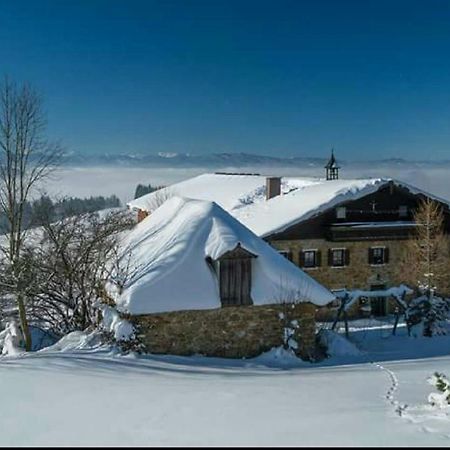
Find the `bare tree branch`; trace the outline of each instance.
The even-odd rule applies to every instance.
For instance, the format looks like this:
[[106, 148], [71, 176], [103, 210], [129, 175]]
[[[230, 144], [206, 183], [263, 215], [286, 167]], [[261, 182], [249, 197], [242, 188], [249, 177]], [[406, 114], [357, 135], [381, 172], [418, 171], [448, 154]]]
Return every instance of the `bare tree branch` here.
[[20, 86], [5, 77], [0, 86], [0, 209], [7, 219], [7, 228], [6, 232], [7, 244], [2, 250], [10, 267], [9, 271], [11, 290], [16, 299], [22, 331], [27, 351], [31, 349], [31, 336], [28, 329], [26, 306], [27, 275], [28, 267], [23, 258], [23, 249], [27, 228], [24, 224], [24, 213], [27, 202], [33, 190], [54, 168], [61, 154], [61, 150], [59, 146], [48, 141], [45, 136], [46, 123], [42, 107], [42, 100], [38, 93], [28, 84]]

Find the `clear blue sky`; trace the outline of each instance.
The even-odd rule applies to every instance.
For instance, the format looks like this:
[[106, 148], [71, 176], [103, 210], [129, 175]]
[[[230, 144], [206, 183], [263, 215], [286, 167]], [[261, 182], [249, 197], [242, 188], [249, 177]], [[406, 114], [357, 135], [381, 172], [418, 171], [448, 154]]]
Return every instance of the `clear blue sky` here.
[[18, 80], [29, 80], [44, 94], [51, 135], [62, 140], [69, 149], [88, 152], [244, 152], [274, 155], [325, 156], [334, 145], [340, 158], [371, 159], [382, 157], [401, 157], [413, 159], [450, 159], [450, 0], [376, 0], [210, 1], [65, 0], [0, 0], [0, 71]]

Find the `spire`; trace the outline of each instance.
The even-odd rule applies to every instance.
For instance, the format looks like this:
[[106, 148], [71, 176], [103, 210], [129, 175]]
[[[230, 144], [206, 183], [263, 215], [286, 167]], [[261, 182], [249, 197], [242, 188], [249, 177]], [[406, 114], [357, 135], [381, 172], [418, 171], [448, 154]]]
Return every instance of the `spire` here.
[[331, 151], [331, 156], [327, 164], [324, 166], [326, 170], [326, 179], [329, 180], [335, 180], [339, 178], [339, 168], [338, 164], [334, 155], [334, 148], [332, 148]]

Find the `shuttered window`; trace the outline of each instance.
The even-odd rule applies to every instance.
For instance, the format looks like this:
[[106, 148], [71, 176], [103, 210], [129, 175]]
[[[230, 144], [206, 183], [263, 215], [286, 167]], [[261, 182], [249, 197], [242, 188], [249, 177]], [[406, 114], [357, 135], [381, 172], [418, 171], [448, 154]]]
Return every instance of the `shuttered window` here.
[[321, 264], [321, 252], [318, 250], [304, 250], [300, 252], [299, 259], [300, 267], [307, 268], [319, 267]]
[[341, 249], [329, 249], [328, 254], [328, 265], [332, 267], [341, 267], [348, 266], [350, 262], [350, 255], [349, 250], [344, 248], [339, 248]]
[[368, 257], [370, 266], [371, 265], [380, 265], [387, 264], [389, 261], [389, 249], [386, 247], [371, 247], [373, 248], [369, 248], [369, 253]]

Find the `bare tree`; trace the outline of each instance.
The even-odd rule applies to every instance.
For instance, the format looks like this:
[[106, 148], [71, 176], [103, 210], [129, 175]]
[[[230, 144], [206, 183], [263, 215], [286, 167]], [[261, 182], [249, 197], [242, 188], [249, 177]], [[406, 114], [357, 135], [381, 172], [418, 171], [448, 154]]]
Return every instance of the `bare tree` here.
[[132, 249], [128, 248], [126, 249], [116, 245], [111, 252], [110, 262], [108, 270], [108, 281], [115, 286], [119, 295], [123, 293], [125, 287], [137, 277], [142, 269], [141, 266], [136, 264]]
[[34, 278], [31, 284], [32, 293], [30, 300], [30, 316], [39, 323], [61, 334], [76, 330], [83, 330], [97, 323], [98, 315], [97, 302], [106, 300], [105, 282], [110, 278], [111, 264], [118, 252], [120, 233], [134, 225], [129, 214], [120, 211], [107, 214], [102, 217], [96, 213], [74, 216], [55, 223], [47, 222], [43, 227], [43, 232], [38, 244], [31, 245], [27, 257], [32, 262]]
[[402, 281], [416, 287], [430, 298], [438, 291], [442, 292], [448, 290], [449, 264], [450, 256], [449, 247], [449, 243], [444, 233], [444, 219], [441, 205], [431, 199], [427, 198], [422, 200], [417, 210], [414, 215], [415, 227], [415, 231], [412, 237], [407, 243], [402, 263], [399, 266], [400, 274]]
[[421, 202], [414, 216], [415, 224], [415, 230], [414, 234], [407, 244], [403, 259], [399, 267], [401, 279], [415, 288], [421, 295], [410, 302], [405, 312], [405, 317], [409, 335], [415, 326], [420, 326], [423, 336], [431, 336], [442, 333], [441, 323], [446, 321], [450, 307], [449, 302], [443, 298], [438, 297], [444, 293], [448, 295], [449, 289], [450, 256], [449, 243], [444, 233], [444, 219], [441, 204], [428, 198]]
[[45, 137], [46, 122], [44, 117], [41, 98], [33, 88], [26, 84], [20, 86], [6, 78], [0, 86], [0, 209], [7, 218], [6, 238], [8, 243], [1, 248], [10, 267], [8, 285], [15, 298], [19, 314], [20, 325], [24, 336], [25, 347], [27, 351], [31, 349], [31, 337], [28, 326], [26, 310], [26, 294], [28, 278], [27, 264], [23, 257], [24, 244], [27, 227], [24, 221], [24, 211], [27, 202], [33, 190], [53, 169], [60, 154], [59, 146], [51, 143]]

